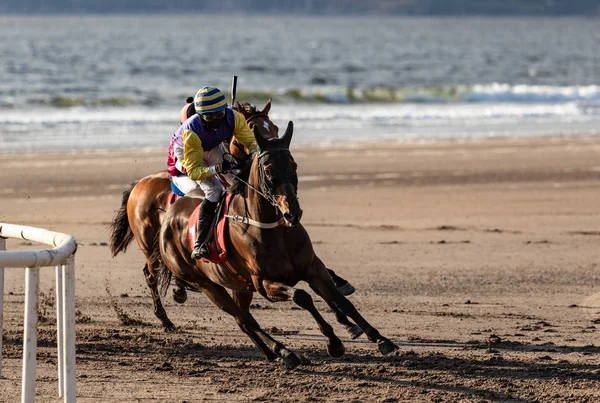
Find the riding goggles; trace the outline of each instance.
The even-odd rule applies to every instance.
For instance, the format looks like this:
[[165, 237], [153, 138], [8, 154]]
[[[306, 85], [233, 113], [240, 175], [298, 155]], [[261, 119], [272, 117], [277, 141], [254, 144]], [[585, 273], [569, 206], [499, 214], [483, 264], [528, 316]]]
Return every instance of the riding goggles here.
[[222, 119], [225, 115], [227, 111], [224, 110], [216, 112], [203, 114], [199, 115], [201, 119], [206, 122], [210, 122]]

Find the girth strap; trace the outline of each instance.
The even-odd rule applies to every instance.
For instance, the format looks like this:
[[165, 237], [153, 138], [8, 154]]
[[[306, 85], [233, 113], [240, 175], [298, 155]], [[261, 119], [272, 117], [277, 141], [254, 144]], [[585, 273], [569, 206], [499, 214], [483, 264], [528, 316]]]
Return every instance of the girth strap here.
[[253, 291], [254, 291], [254, 287], [251, 281], [245, 277], [245, 276], [238, 272], [228, 260], [226, 260], [222, 262], [237, 279], [247, 285], [248, 290]]

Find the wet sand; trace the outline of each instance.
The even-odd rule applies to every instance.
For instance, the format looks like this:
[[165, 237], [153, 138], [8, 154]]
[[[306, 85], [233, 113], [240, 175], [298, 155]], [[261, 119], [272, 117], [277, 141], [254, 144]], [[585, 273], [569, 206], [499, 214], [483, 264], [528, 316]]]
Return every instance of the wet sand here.
[[[600, 321], [600, 220], [598, 196], [600, 192], [600, 137], [547, 137], [527, 139], [500, 139], [399, 143], [376, 143], [321, 147], [295, 146], [291, 149], [299, 167], [299, 194], [306, 227], [321, 259], [358, 288], [350, 298], [370, 323], [401, 346], [395, 355], [383, 358], [365, 337], [351, 341], [340, 326], [333, 326], [346, 345], [346, 355], [339, 360], [327, 357], [324, 340], [311, 317], [288, 303], [272, 304], [256, 295], [252, 311], [258, 321], [277, 338], [306, 358], [306, 364], [293, 371], [266, 361], [228, 315], [218, 310], [202, 295], [194, 292], [183, 306], [174, 303], [169, 294], [163, 299], [170, 317], [180, 332], [165, 334], [153, 314], [152, 301], [142, 273], [143, 257], [134, 243], [127, 252], [112, 259], [108, 247], [108, 226], [120, 204], [122, 190], [132, 181], [164, 168], [165, 151], [0, 154], [0, 222], [29, 225], [72, 234], [80, 244], [76, 257], [78, 310], [77, 339], [78, 402], [173, 401], [375, 402], [596, 401], [600, 398], [600, 351], [597, 328]], [[3, 379], [0, 379], [0, 401], [15, 402], [20, 394], [24, 270], [6, 269]], [[52, 268], [42, 272], [37, 389], [39, 401], [57, 401]], [[8, 240], [8, 249], [37, 248], [22, 241]], [[333, 325], [334, 317], [320, 300], [317, 305]], [[124, 316], [134, 320], [133, 326], [122, 323]]]

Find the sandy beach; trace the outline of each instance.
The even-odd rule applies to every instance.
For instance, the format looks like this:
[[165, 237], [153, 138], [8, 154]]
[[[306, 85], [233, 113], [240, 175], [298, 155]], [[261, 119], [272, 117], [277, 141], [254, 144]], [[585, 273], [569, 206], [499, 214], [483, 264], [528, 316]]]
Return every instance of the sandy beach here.
[[[141, 270], [145, 261], [134, 243], [126, 253], [112, 258], [108, 247], [109, 225], [121, 201], [121, 193], [132, 181], [165, 168], [165, 150], [0, 154], [0, 222], [28, 225], [73, 235], [79, 243], [76, 259], [77, 287], [77, 385], [79, 402], [411, 402], [594, 402], [600, 400], [600, 259], [599, 252], [600, 136], [558, 137], [370, 143], [316, 147], [293, 145], [292, 152], [299, 166], [299, 193], [304, 223], [321, 259], [358, 289], [350, 298], [366, 319], [401, 347], [396, 354], [384, 358], [364, 336], [352, 341], [338, 324], [333, 326], [346, 345], [346, 355], [338, 360], [327, 356], [324, 339], [310, 316], [289, 303], [272, 304], [256, 295], [251, 312], [262, 326], [307, 360], [294, 372], [266, 360], [226, 313], [221, 312], [201, 293], [191, 293], [183, 306], [174, 302], [169, 293], [163, 299], [167, 312], [179, 331], [165, 334], [153, 313], [152, 300]], [[14, 402], [20, 399], [24, 270], [7, 268], [4, 316], [4, 362], [0, 384], [0, 402]], [[57, 387], [53, 268], [42, 272], [40, 309], [37, 402], [59, 401]], [[9, 250], [39, 248], [21, 241], [8, 240]], [[333, 315], [319, 299], [316, 305], [334, 325]], [[132, 325], [123, 324], [123, 315], [134, 320]]]

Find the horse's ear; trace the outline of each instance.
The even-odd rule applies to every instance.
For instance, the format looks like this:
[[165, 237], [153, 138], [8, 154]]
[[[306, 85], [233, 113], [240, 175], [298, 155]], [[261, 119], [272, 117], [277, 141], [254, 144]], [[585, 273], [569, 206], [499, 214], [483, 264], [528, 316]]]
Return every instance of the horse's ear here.
[[290, 120], [284, 134], [281, 139], [282, 143], [284, 144], [286, 148], [289, 148], [290, 143], [291, 143], [293, 132], [293, 122], [291, 121]]
[[267, 146], [268, 140], [263, 137], [258, 129], [257, 125], [254, 125], [252, 131], [253, 129], [254, 136], [258, 146], [261, 151], [265, 150]]
[[240, 112], [240, 106], [239, 102], [236, 101], [234, 105], [232, 105], [232, 109], [236, 111]]
[[271, 103], [272, 99], [270, 98], [269, 98], [265, 106], [261, 112], [263, 114], [268, 115], [269, 112], [271, 107]]

